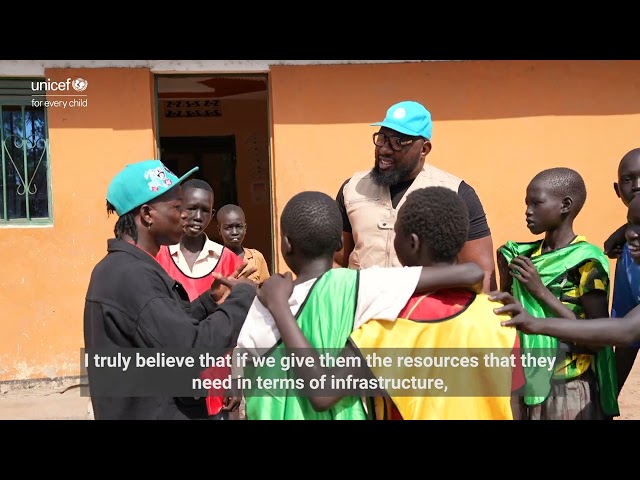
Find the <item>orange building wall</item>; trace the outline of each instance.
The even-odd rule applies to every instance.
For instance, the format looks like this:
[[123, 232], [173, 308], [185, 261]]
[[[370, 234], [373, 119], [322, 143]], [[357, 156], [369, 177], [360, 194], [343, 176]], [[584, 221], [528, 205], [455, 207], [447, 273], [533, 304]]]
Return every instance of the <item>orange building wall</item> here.
[[[399, 101], [412, 99], [424, 104], [433, 115], [433, 149], [427, 161], [463, 178], [476, 189], [485, 207], [496, 248], [509, 239], [521, 241], [533, 239], [524, 222], [524, 197], [527, 184], [536, 173], [549, 167], [564, 166], [576, 169], [584, 176], [588, 191], [587, 203], [575, 222], [576, 231], [600, 246], [611, 232], [626, 221], [626, 210], [613, 191], [619, 161], [626, 152], [639, 146], [640, 104], [640, 61], [466, 61], [392, 64], [317, 66], [273, 66], [271, 72], [275, 183], [275, 213], [278, 219], [288, 199], [301, 190], [320, 190], [334, 197], [341, 183], [356, 171], [372, 168], [375, 150], [370, 136], [378, 129], [368, 125], [383, 119], [388, 107]], [[277, 267], [284, 272], [287, 268], [280, 255], [278, 242]]]
[[81, 77], [88, 80], [87, 107], [48, 108], [53, 209], [53, 226], [41, 228], [0, 228], [0, 239], [4, 252], [0, 298], [2, 309], [2, 325], [0, 329], [0, 380], [40, 378], [80, 374], [80, 350], [83, 345], [83, 318], [84, 298], [93, 266], [106, 254], [106, 239], [112, 235], [116, 217], [107, 217], [105, 200], [108, 181], [127, 163], [156, 157], [156, 149], [153, 128], [153, 81], [149, 69], [50, 69], [45, 72], [46, 77], [56, 82]]
[[[160, 102], [160, 133], [162, 137], [183, 136], [220, 136], [235, 135], [236, 143], [236, 178], [238, 201], [245, 214], [247, 225], [247, 233], [243, 243], [245, 247], [258, 249], [264, 256], [268, 264], [272, 266], [272, 254], [271, 211], [268, 188], [269, 184], [268, 173], [268, 107], [266, 101], [258, 100], [221, 100], [222, 117], [164, 117], [164, 103]], [[254, 165], [259, 162], [265, 174], [264, 183], [267, 189], [264, 200], [254, 201], [254, 195], [252, 191], [256, 170]]]
[[[524, 223], [524, 190], [531, 177], [542, 169], [560, 165], [575, 168], [584, 175], [589, 194], [585, 208], [577, 220], [575, 229], [600, 245], [611, 231], [625, 221], [624, 207], [611, 190], [619, 160], [629, 150], [638, 146], [637, 126], [640, 121], [640, 61], [479, 61], [381, 65], [275, 66], [270, 71], [275, 229], [286, 201], [301, 190], [320, 190], [334, 196], [340, 184], [356, 170], [369, 169], [373, 163], [372, 122], [381, 120], [390, 104], [409, 98], [423, 102], [432, 112], [434, 120], [433, 150], [427, 161], [465, 178], [478, 192], [487, 212], [496, 247], [508, 239], [524, 240], [532, 238]], [[78, 375], [82, 332], [82, 312], [90, 271], [105, 253], [106, 239], [111, 236], [115, 218], [106, 216], [104, 199], [109, 179], [127, 163], [156, 156], [152, 75], [147, 69], [46, 70], [46, 77], [58, 82], [81, 76], [89, 81], [87, 108], [48, 109], [54, 226], [42, 228], [0, 228], [0, 240], [6, 252], [0, 294], [3, 322], [0, 331], [0, 380]], [[281, 272], [287, 269], [278, 252], [275, 265]]]

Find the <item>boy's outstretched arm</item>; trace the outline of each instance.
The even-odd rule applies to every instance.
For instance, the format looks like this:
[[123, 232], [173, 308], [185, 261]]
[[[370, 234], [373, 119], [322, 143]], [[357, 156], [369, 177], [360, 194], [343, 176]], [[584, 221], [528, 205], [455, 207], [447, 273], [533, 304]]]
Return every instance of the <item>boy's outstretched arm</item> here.
[[482, 268], [476, 263], [469, 262], [454, 265], [422, 267], [422, 271], [415, 292], [418, 293], [426, 293], [434, 290], [448, 288], [465, 288], [473, 291], [476, 293], [482, 293], [485, 274]]
[[[331, 378], [344, 378], [348, 375], [358, 378], [368, 378], [371, 374], [367, 368], [337, 367], [331, 368], [323, 367], [318, 354], [308, 341], [304, 334], [299, 327], [289, 305], [288, 301], [293, 291], [293, 282], [291, 273], [275, 274], [265, 281], [258, 290], [258, 300], [271, 312], [287, 350], [296, 352], [296, 357], [309, 357], [313, 359], [313, 366], [306, 366], [298, 364], [294, 366], [296, 375], [304, 380], [305, 385], [309, 385], [312, 379]], [[322, 411], [330, 408], [343, 398], [341, 395], [317, 396], [313, 395], [308, 397], [315, 411]], [[349, 343], [342, 351], [340, 356], [352, 358], [359, 355]], [[347, 362], [343, 364], [352, 364], [352, 362]]]
[[512, 326], [526, 333], [547, 335], [556, 337], [562, 340], [575, 342], [587, 345], [629, 345], [640, 339], [640, 306], [633, 309], [627, 316], [620, 318], [607, 318], [591, 319], [587, 321], [575, 319], [557, 318], [536, 318], [527, 313], [523, 306], [509, 294], [505, 292], [491, 292], [490, 299], [504, 304], [494, 310], [496, 314], [510, 314], [512, 319], [502, 322], [502, 326]]

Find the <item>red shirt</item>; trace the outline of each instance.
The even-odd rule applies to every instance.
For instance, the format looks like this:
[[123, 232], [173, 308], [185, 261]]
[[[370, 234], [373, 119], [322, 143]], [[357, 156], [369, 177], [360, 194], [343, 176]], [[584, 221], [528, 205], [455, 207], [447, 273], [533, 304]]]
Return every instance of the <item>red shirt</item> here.
[[195, 300], [200, 295], [210, 289], [214, 279], [211, 275], [215, 272], [225, 276], [229, 276], [243, 263], [242, 259], [225, 247], [222, 247], [219, 255], [215, 261], [203, 272], [196, 275], [185, 273], [178, 265], [174, 257], [167, 246], [162, 246], [159, 251], [156, 259], [164, 268], [170, 276], [182, 284], [189, 295], [191, 301]]

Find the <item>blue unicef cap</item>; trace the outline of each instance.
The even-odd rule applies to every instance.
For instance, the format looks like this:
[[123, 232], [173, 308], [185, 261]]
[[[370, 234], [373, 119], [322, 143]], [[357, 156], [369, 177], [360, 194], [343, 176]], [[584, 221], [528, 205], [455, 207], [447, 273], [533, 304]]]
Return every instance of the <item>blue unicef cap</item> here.
[[429, 140], [431, 139], [432, 129], [431, 113], [421, 104], [414, 101], [404, 101], [391, 106], [388, 110], [385, 119], [381, 122], [370, 124], [373, 126], [382, 126], [410, 136], [422, 136]]
[[109, 185], [107, 193], [107, 201], [114, 206], [117, 214], [121, 216], [165, 193], [172, 188], [178, 185], [186, 178], [199, 169], [199, 167], [194, 168], [179, 178], [172, 172], [159, 160], [148, 160], [128, 165], [115, 176]]

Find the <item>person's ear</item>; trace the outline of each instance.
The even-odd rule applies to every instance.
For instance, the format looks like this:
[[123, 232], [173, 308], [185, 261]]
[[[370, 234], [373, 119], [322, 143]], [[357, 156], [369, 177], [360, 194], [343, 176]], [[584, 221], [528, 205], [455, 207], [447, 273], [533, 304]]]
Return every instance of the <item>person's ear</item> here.
[[155, 211], [150, 205], [145, 204], [140, 207], [140, 217], [144, 226], [144, 227], [148, 227], [153, 224]]
[[614, 190], [618, 198], [621, 198], [620, 190], [619, 188], [619, 184], [616, 182], [613, 183]]
[[430, 141], [429, 140], [425, 140], [422, 147], [421, 154], [422, 157], [426, 157], [431, 151], [432, 149], [432, 145]]
[[561, 214], [566, 214], [570, 212], [572, 205], [573, 201], [571, 197], [564, 197], [562, 201]]
[[343, 248], [343, 243], [342, 236], [339, 241], [337, 249], [334, 251], [338, 252], [342, 250]]
[[290, 241], [289, 239], [286, 235], [282, 235], [281, 239], [282, 245], [281, 251], [283, 255], [290, 254], [292, 250], [292, 246]]
[[410, 252], [415, 255], [417, 255], [419, 251], [421, 246], [419, 237], [414, 233], [413, 232], [410, 236]]

